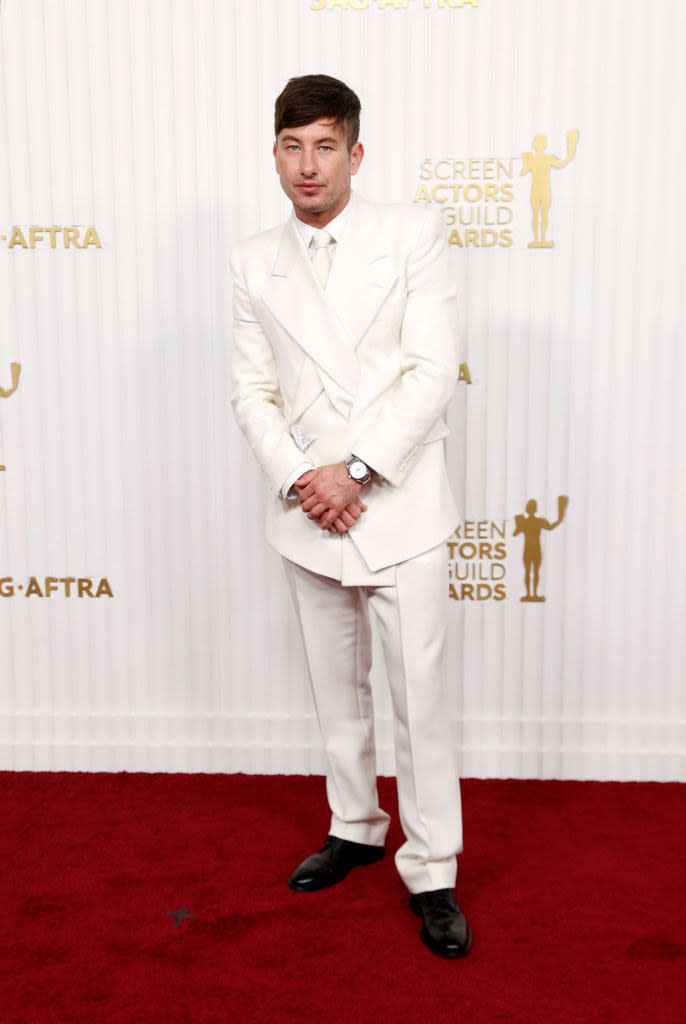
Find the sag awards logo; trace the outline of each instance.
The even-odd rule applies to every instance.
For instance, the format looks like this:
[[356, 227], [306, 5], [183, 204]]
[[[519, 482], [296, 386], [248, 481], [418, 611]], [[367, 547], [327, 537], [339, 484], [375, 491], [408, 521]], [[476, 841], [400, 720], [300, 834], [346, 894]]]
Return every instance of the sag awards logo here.
[[[39, 578], [32, 576], [23, 581], [16, 581], [12, 576], [1, 576], [0, 581], [0, 597], [11, 597], [22, 594], [26, 597], [49, 597], [53, 594], [61, 594], [66, 597], [114, 597], [109, 581], [105, 578], [95, 579], [91, 577], [76, 577], [72, 576]], [[22, 366], [17, 362], [12, 362], [10, 366], [11, 383], [9, 387], [0, 386], [0, 398], [8, 399], [18, 391]], [[4, 464], [0, 466], [0, 471], [7, 471]]]
[[[514, 245], [515, 210], [524, 204], [519, 202], [524, 184], [521, 180], [524, 176], [531, 175], [529, 199], [532, 237], [527, 243], [529, 248], [553, 248], [554, 242], [548, 237], [552, 190], [552, 171], [566, 167], [574, 157], [580, 132], [571, 129], [567, 134], [567, 152], [564, 159], [547, 152], [547, 136], [538, 133], [533, 141], [533, 149], [522, 153], [520, 158], [424, 159], [420, 165], [420, 181], [414, 196], [414, 201], [440, 204], [448, 232], [448, 244], [466, 248], [508, 248]], [[515, 167], [519, 159], [521, 163], [518, 175]], [[525, 221], [522, 212], [517, 219]]]
[[364, 11], [372, 8], [404, 10], [411, 8], [430, 9], [450, 9], [473, 8], [479, 7], [479, 0], [310, 0], [310, 10], [317, 11], [348, 10]]
[[[447, 541], [449, 560], [449, 595], [453, 600], [470, 601], [504, 601], [508, 596], [508, 578], [511, 574], [511, 553], [508, 541], [508, 520], [492, 521], [488, 520], [468, 521], [458, 525], [453, 538]], [[520, 595], [520, 602], [542, 602], [546, 599], [540, 592], [543, 553], [541, 538], [542, 532], [555, 530], [563, 522], [569, 499], [565, 496], [558, 496], [558, 519], [552, 523], [546, 518], [537, 516], [537, 503], [533, 498], [526, 503], [525, 513], [514, 515], [515, 527], [510, 537], [523, 536], [524, 593]]]
[[44, 227], [34, 226], [23, 227], [14, 225], [11, 230], [0, 233], [0, 242], [5, 243], [8, 249], [34, 249], [38, 248], [63, 249], [86, 249], [92, 246], [100, 250], [102, 246], [98, 234], [94, 226], [89, 226], [84, 229], [77, 226], [71, 226], [67, 227], [57, 226]]

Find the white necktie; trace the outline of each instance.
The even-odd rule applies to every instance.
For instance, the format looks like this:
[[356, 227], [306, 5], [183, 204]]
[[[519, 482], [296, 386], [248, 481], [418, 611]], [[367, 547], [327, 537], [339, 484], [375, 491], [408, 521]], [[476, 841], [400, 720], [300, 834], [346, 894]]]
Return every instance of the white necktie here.
[[323, 289], [326, 287], [329, 275], [331, 263], [331, 256], [329, 247], [333, 240], [332, 236], [324, 229], [315, 231], [313, 239], [315, 250], [312, 259], [313, 266]]

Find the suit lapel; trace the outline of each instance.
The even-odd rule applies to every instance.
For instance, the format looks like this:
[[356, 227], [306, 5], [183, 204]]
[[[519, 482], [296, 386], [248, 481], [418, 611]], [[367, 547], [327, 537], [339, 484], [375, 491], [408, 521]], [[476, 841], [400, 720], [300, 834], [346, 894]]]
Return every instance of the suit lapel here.
[[356, 349], [397, 279], [390, 256], [388, 241], [384, 237], [374, 205], [353, 194], [349, 218], [341, 239], [337, 244], [325, 295], [328, 302], [339, 319], [344, 325], [350, 344]]
[[262, 297], [263, 302], [282, 327], [326, 373], [337, 384], [352, 395], [356, 392], [359, 376], [359, 365], [351, 343], [327, 300], [291, 218], [285, 225], [269, 284]]
[[397, 279], [392, 263], [387, 243], [382, 234], [373, 206], [353, 194], [348, 222], [337, 246], [326, 289], [322, 290], [292, 216], [284, 226], [269, 284], [262, 296], [262, 301], [281, 326], [311, 359], [304, 361], [296, 391], [291, 404], [291, 414], [294, 422], [324, 389], [335, 408], [348, 419], [357, 390], [360, 370], [355, 350]]

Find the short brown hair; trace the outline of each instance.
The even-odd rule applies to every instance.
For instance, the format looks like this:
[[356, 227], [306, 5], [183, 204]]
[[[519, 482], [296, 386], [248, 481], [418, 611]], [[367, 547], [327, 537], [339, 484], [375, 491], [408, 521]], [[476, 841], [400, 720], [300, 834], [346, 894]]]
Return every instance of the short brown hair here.
[[291, 78], [276, 100], [274, 125], [276, 139], [283, 129], [299, 127], [310, 124], [320, 118], [332, 118], [336, 124], [344, 127], [347, 137], [349, 151], [359, 139], [360, 112], [361, 106], [359, 98], [344, 82], [326, 75], [318, 74]]

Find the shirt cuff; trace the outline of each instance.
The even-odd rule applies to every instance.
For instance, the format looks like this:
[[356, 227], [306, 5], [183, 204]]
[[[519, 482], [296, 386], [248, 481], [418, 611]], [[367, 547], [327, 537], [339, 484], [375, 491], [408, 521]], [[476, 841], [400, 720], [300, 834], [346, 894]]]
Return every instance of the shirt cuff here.
[[306, 472], [315, 469], [310, 463], [302, 463], [287, 479], [281, 489], [282, 498], [292, 500], [298, 497], [297, 492], [293, 490], [293, 484], [298, 478]]

